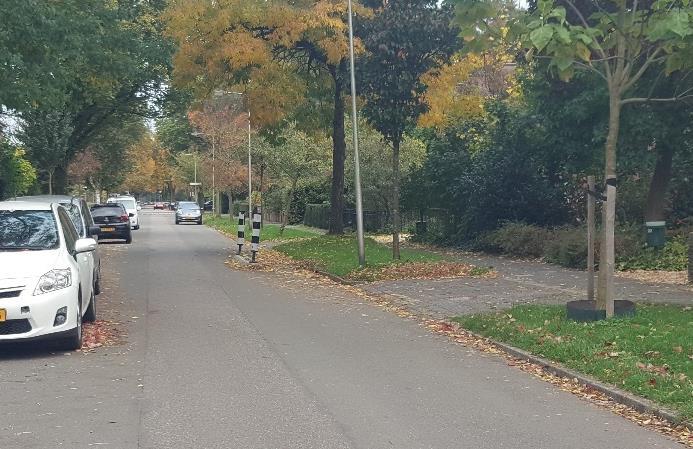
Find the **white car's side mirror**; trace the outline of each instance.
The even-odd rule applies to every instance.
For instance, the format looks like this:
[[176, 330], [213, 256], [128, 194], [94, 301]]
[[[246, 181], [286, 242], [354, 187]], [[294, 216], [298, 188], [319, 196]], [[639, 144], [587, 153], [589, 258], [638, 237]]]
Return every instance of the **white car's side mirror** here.
[[137, 211], [138, 209], [138, 211], [142, 209], [142, 206], [138, 205], [136, 208]]
[[75, 245], [75, 254], [88, 252], [95, 251], [97, 247], [97, 243], [95, 239], [91, 238], [84, 238], [76, 240]]

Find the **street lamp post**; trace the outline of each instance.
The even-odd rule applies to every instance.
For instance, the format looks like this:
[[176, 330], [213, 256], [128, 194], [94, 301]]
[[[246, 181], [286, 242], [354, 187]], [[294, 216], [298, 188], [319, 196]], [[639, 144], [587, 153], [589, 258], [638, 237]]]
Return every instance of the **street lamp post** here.
[[348, 0], [349, 47], [350, 63], [351, 87], [352, 111], [352, 124], [353, 134], [354, 156], [355, 170], [354, 168], [357, 232], [358, 248], [359, 266], [364, 267], [366, 262], [365, 255], [365, 248], [363, 224], [362, 196], [361, 192], [360, 171], [360, 166], [358, 144], [358, 136], [356, 100], [355, 70], [354, 65], [354, 44], [352, 15], [352, 1]]
[[[215, 181], [215, 135], [213, 134], [211, 135], [212, 153], [212, 210], [214, 215], [217, 215], [217, 201]], [[206, 134], [202, 132], [193, 132], [192, 135], [200, 137], [211, 137]], [[194, 181], [197, 182], [197, 180]]]
[[198, 194], [197, 189], [200, 184], [200, 183], [197, 182], [197, 159], [196, 154], [192, 153], [183, 153], [183, 155], [188, 156], [193, 156], [194, 166], [194, 182], [189, 184], [195, 187], [194, 188], [195, 202], [199, 202]]

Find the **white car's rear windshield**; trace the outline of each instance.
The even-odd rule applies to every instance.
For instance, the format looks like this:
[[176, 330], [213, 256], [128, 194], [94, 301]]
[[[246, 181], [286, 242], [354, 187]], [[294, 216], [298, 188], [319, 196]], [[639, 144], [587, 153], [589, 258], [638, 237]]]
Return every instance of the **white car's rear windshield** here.
[[121, 204], [127, 209], [136, 209], [136, 204], [135, 200], [131, 199], [116, 199], [114, 200], [108, 202], [122, 203]]
[[59, 239], [56, 221], [52, 211], [48, 210], [0, 210], [0, 251], [27, 250], [41, 250], [54, 249], [59, 246]]

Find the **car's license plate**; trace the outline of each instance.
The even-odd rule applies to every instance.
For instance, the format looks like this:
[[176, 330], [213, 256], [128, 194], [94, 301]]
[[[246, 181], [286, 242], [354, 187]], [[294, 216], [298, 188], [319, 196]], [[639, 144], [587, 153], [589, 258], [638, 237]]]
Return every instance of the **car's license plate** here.
[[6, 321], [6, 310], [4, 309], [0, 309], [0, 323]]
[[109, 232], [113, 231], [116, 229], [113, 227], [104, 227], [103, 226], [102, 231]]

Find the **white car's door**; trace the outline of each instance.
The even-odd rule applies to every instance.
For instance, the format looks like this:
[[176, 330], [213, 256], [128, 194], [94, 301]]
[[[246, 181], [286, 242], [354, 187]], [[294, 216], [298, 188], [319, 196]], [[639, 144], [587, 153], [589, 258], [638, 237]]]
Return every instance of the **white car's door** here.
[[68, 250], [73, 256], [78, 266], [79, 274], [79, 278], [82, 294], [82, 315], [85, 312], [93, 292], [93, 286], [94, 260], [89, 253], [74, 254], [75, 247], [75, 243], [79, 238], [72, 222], [63, 208], [59, 208], [58, 212], [65, 241], [66, 246]]

